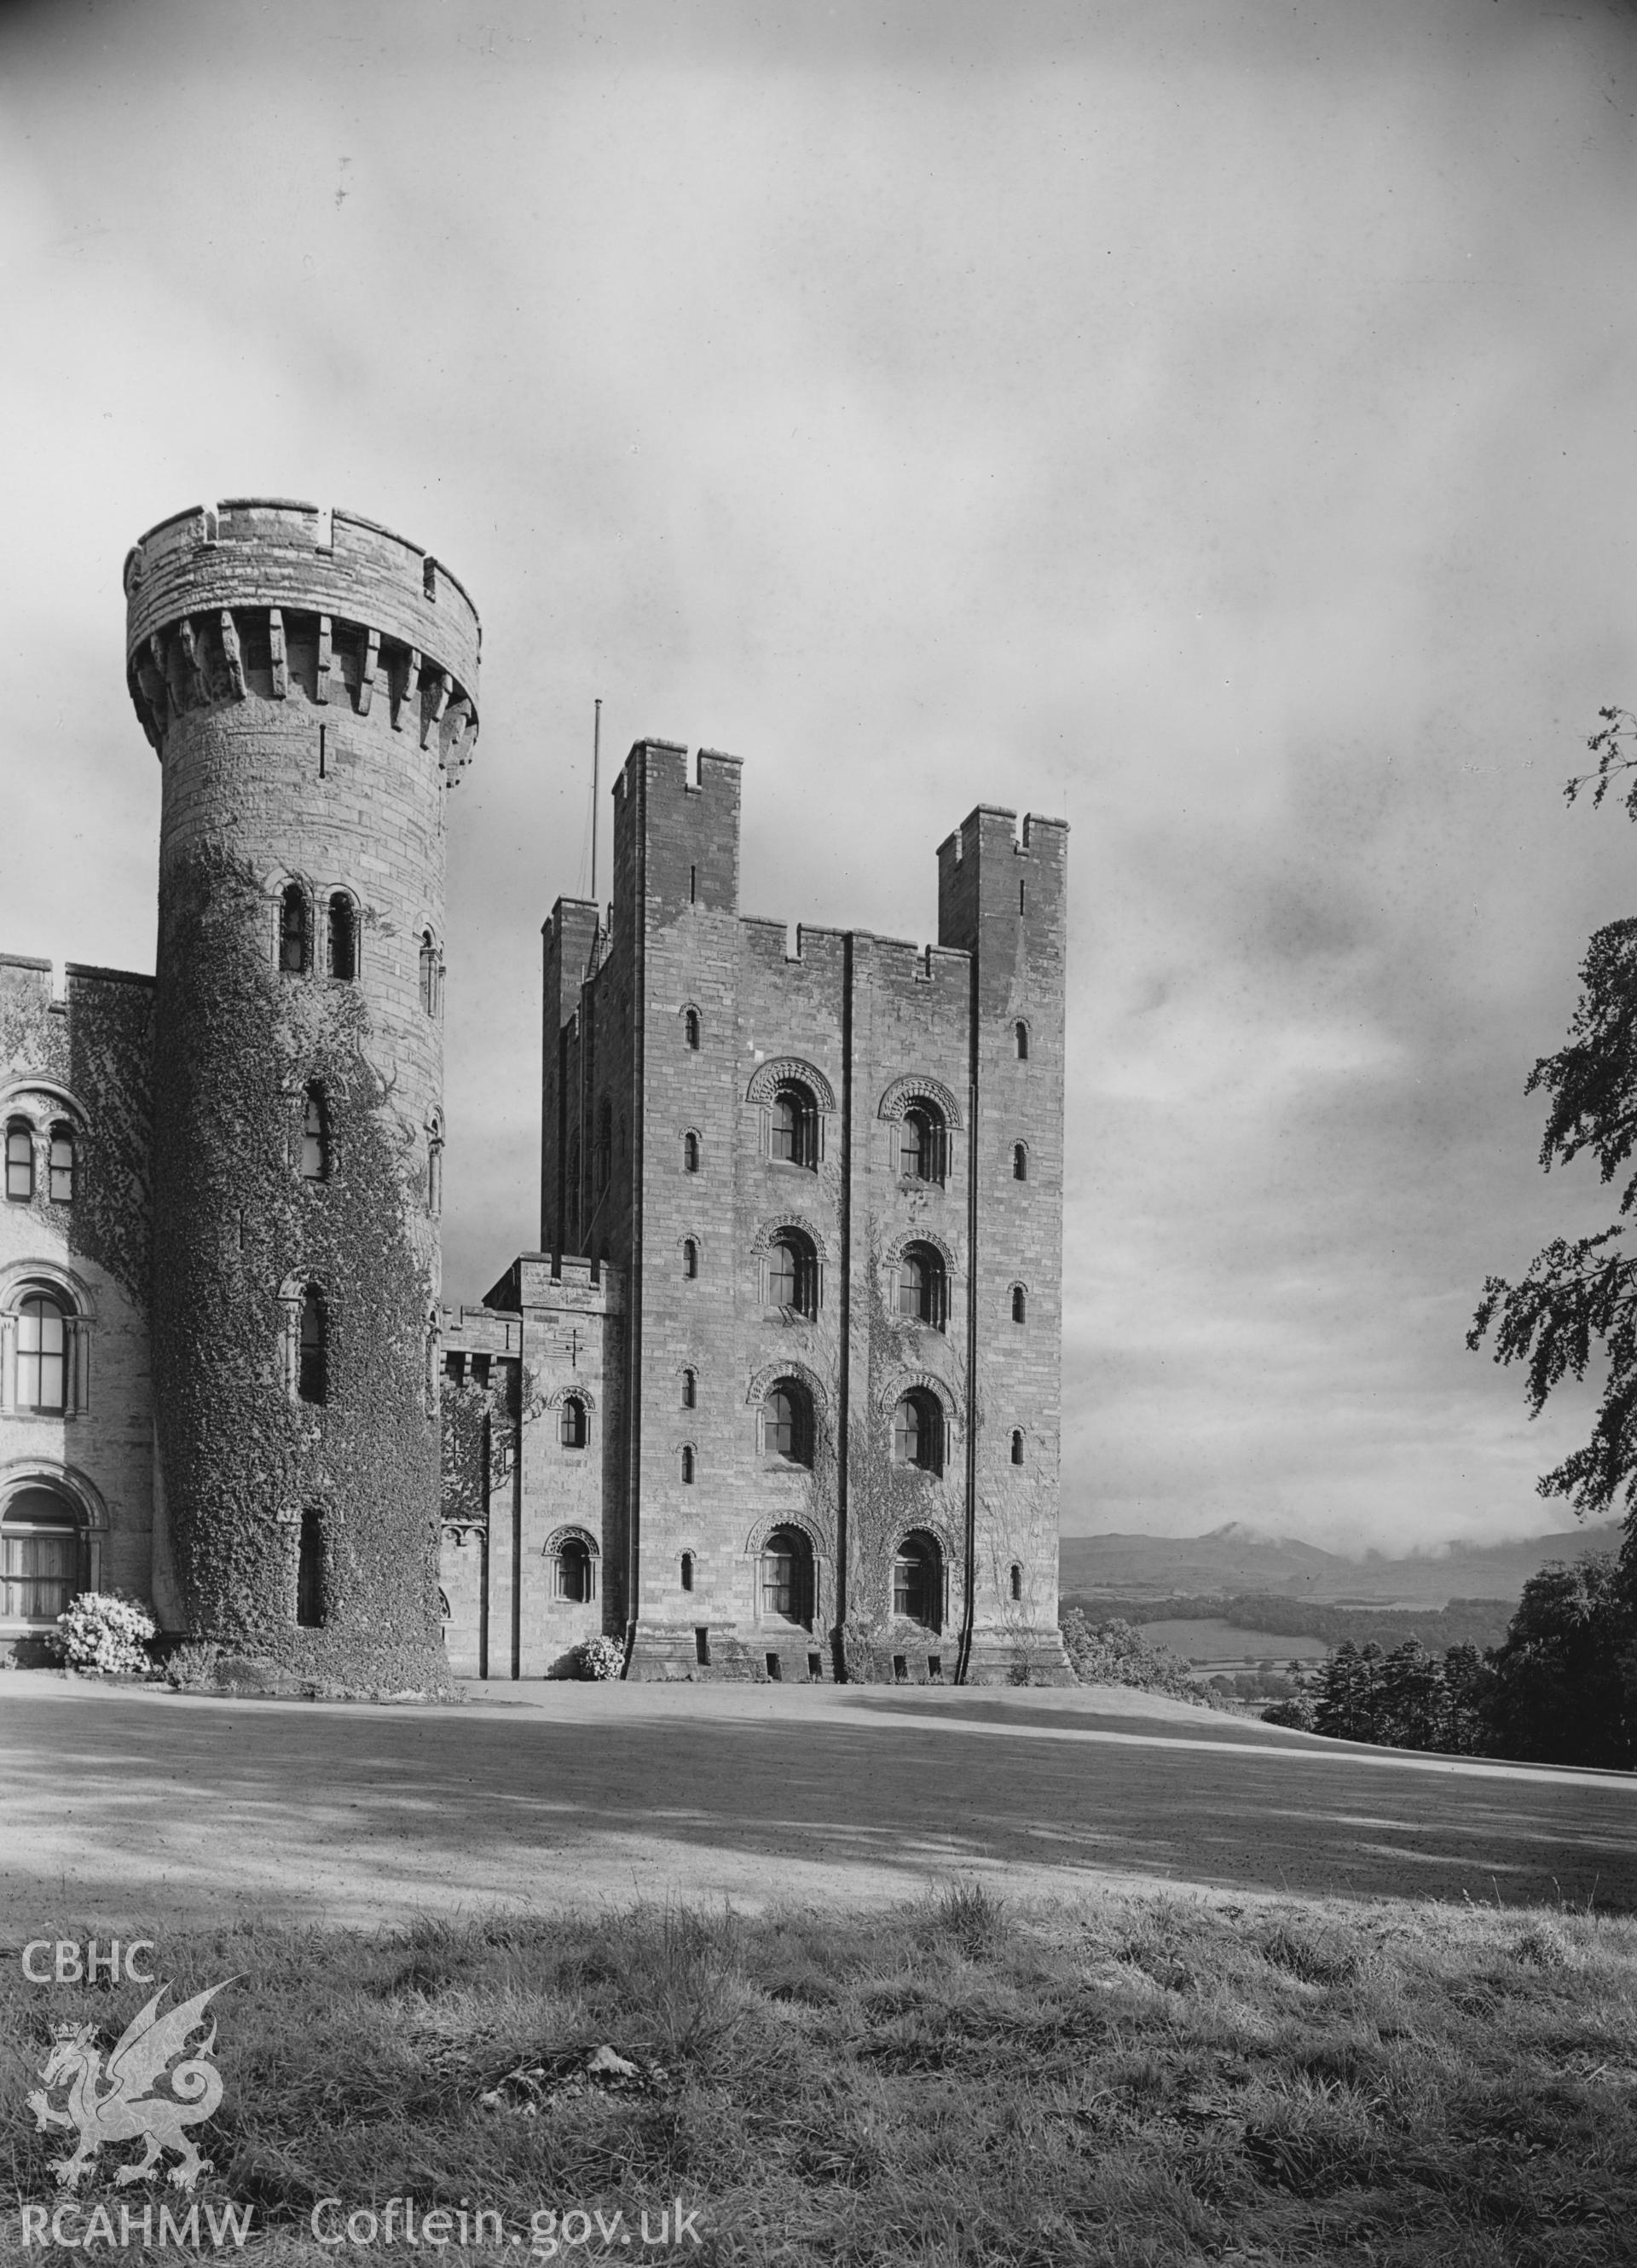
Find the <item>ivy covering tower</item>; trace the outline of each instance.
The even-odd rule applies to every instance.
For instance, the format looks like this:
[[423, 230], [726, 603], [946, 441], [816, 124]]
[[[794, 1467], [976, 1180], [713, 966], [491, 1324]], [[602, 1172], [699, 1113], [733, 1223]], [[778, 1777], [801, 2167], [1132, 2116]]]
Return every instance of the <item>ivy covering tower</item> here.
[[437, 1582], [439, 1489], [436, 1347], [442, 1117], [442, 996], [446, 803], [475, 740], [480, 623], [467, 594], [440, 563], [370, 520], [283, 500], [237, 500], [167, 519], [140, 540], [125, 563], [129, 686], [163, 773], [153, 1069], [151, 1345], [156, 1431], [155, 1558], [166, 1550], [188, 1631], [300, 1674], [361, 1688], [424, 1688], [445, 1680]]

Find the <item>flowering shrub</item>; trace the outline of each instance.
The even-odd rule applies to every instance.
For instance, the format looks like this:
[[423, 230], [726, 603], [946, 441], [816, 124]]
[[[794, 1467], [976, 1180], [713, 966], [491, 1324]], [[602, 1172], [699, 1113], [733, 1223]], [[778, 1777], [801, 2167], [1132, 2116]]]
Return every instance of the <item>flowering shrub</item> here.
[[53, 1651], [70, 1668], [82, 1673], [144, 1674], [152, 1668], [147, 1647], [157, 1629], [150, 1614], [136, 1602], [112, 1593], [85, 1593], [76, 1598], [66, 1612], [57, 1617], [57, 1631], [49, 1642]]
[[620, 1641], [611, 1636], [601, 1635], [580, 1641], [572, 1650], [577, 1675], [581, 1679], [604, 1681], [618, 1679], [623, 1664], [623, 1648]]

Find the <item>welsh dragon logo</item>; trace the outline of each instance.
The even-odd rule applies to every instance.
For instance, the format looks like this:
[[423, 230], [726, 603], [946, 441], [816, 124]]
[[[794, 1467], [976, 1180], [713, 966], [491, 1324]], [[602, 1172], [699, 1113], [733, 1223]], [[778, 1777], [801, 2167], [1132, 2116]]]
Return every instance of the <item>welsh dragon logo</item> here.
[[[203, 2029], [205, 2006], [231, 1977], [160, 2015], [158, 2007], [169, 1986], [163, 1984], [127, 2027], [108, 2058], [105, 2072], [93, 2025], [64, 2023], [55, 2026], [50, 2053], [38, 2073], [46, 2085], [26, 2097], [40, 2132], [55, 2126], [77, 2131], [78, 2141], [71, 2154], [51, 2161], [59, 2187], [75, 2189], [104, 2146], [141, 2140], [146, 2154], [116, 2171], [115, 2184], [121, 2187], [151, 2176], [168, 2150], [180, 2161], [168, 2170], [169, 2183], [188, 2191], [210, 2167], [186, 2130], [210, 2119], [222, 2101], [223, 2081], [211, 2058], [216, 2041], [216, 2020], [210, 2018], [209, 2036], [169, 2073], [169, 2095], [151, 2091], [196, 2030]], [[56, 2087], [67, 2089], [67, 2109], [54, 2108], [48, 2096]]]

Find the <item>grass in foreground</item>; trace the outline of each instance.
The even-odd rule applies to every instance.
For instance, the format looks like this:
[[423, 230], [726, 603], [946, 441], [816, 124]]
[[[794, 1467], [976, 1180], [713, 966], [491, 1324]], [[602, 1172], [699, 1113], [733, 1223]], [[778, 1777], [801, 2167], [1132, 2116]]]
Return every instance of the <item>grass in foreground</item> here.
[[[409, 2251], [398, 2206], [390, 2257], [519, 2264], [535, 2257], [740, 2263], [1240, 2263], [1577, 2264], [1631, 2260], [1637, 2238], [1637, 1921], [1565, 1913], [1123, 1898], [1024, 1910], [966, 1884], [915, 1906], [851, 1918], [663, 1910], [423, 1925], [373, 1938], [260, 1925], [158, 1940], [172, 2001], [238, 1972], [218, 2002], [224, 2104], [200, 2139], [216, 2166], [197, 2195], [254, 2205], [253, 2252], [264, 2263], [381, 2257], [386, 2201], [412, 2199], [415, 2214], [485, 2207], [505, 2216], [503, 2240]], [[20, 2255], [18, 2204], [53, 2202], [61, 2133], [37, 2135], [23, 2106], [56, 2020], [97, 2021], [107, 2049], [147, 1992], [27, 1985], [13, 1956], [3, 1972], [5, 2254]], [[310, 2231], [314, 2201], [329, 2196], [377, 2215], [374, 2243], [322, 2247]], [[578, 2076], [605, 2043], [638, 2068], [611, 2088]], [[678, 2197], [697, 2217], [681, 2242], [642, 2244]], [[551, 2254], [571, 2211], [623, 2223]], [[143, 2201], [112, 2186], [115, 2150], [82, 2205]], [[140, 2248], [55, 2257], [135, 2261]]]

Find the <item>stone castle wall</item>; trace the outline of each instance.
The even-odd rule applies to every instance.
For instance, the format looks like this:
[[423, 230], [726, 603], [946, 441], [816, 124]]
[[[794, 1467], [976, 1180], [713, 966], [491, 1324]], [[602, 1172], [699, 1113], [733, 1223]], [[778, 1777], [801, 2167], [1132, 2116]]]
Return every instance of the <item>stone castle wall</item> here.
[[[608, 1520], [630, 1573], [630, 1675], [1048, 1675], [1062, 1672], [1056, 1620], [1062, 1151], [1063, 828], [979, 811], [944, 848], [940, 946], [803, 927], [791, 952], [785, 925], [740, 915], [738, 762], [702, 750], [694, 777], [679, 746], [638, 743], [615, 788], [615, 895], [606, 931], [589, 904], [559, 900], [545, 929], [542, 1245], [609, 1256], [628, 1285], [625, 1465]], [[799, 1529], [812, 1549], [815, 1596], [805, 1627], [764, 1611], [759, 1555], [773, 1529]], [[931, 1629], [893, 1615], [893, 1559], [910, 1533], [934, 1539], [945, 1590]], [[768, 1303], [767, 1250], [782, 1227], [804, 1233], [818, 1254], [821, 1297], [810, 1317]], [[945, 1418], [942, 1471], [909, 1469], [892, 1455], [893, 1410], [911, 1388], [935, 1395]], [[782, 1376], [806, 1388], [816, 1419], [809, 1464], [771, 1454], [760, 1420], [764, 1394]], [[911, 1241], [941, 1256], [949, 1293], [941, 1329], [897, 1312], [897, 1263]], [[771, 1154], [771, 1105], [780, 1077], [797, 1078], [819, 1103], [815, 1154], [797, 1163]], [[929, 1182], [900, 1174], [898, 1142], [905, 1108], [928, 1103], [948, 1129], [942, 1175]], [[1013, 1321], [1013, 1286], [1024, 1287], [1024, 1317]], [[1029, 1178], [1013, 1177], [1020, 1142]]]

